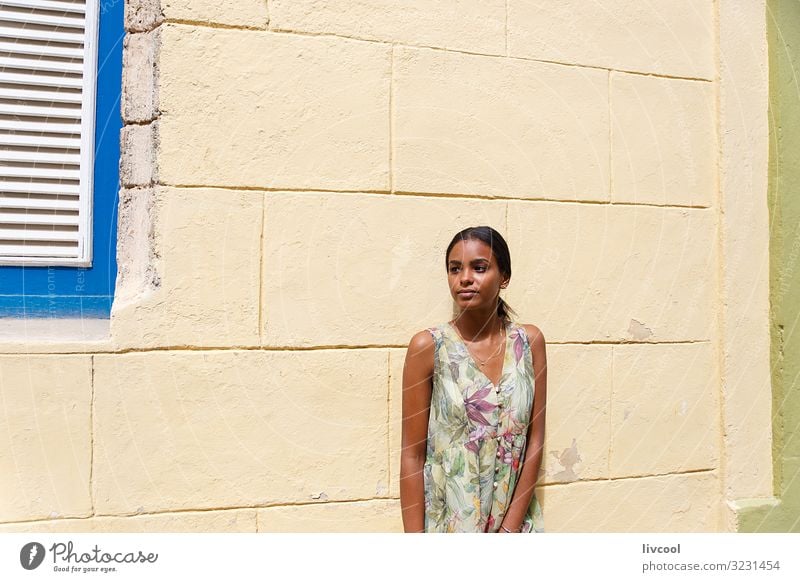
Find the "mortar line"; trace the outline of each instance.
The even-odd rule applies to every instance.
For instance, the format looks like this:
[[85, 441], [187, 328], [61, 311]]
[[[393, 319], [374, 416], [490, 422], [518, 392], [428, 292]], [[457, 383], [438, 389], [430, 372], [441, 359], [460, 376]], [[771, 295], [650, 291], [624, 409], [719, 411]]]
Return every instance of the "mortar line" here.
[[[162, 352], [174, 352], [181, 351], [202, 353], [215, 351], [219, 352], [230, 351], [254, 351], [275, 352], [308, 351], [382, 349], [407, 348], [407, 344], [372, 344], [350, 345], [330, 344], [325, 345], [301, 347], [297, 346], [261, 346], [243, 345], [221, 346], [199, 346], [173, 345], [142, 348], [126, 348], [94, 352], [84, 351], [5, 352], [0, 351], [0, 356], [46, 356], [69, 355], [132, 354]], [[548, 340], [548, 345], [579, 346], [577, 345], [639, 346], [686, 345], [710, 343], [710, 340], [668, 340], [656, 342], [623, 340], [617, 341], [600, 340], [596, 341], [556, 341]]]
[[167, 21], [162, 18], [162, 19], [154, 21], [151, 28], [136, 28], [138, 27], [130, 28], [124, 28], [125, 35], [144, 34], [152, 32], [157, 29], [161, 27]]
[[[660, 208], [693, 209], [705, 210], [714, 208], [709, 206], [686, 204], [659, 204], [648, 202], [613, 201], [607, 200], [591, 200], [548, 198], [519, 198], [511, 196], [499, 196], [463, 193], [421, 192], [396, 190], [392, 191], [363, 189], [354, 190], [336, 189], [248, 186], [235, 186], [196, 184], [173, 184], [161, 182], [157, 182], [152, 185], [170, 188], [197, 189], [210, 189], [236, 191], [310, 193], [334, 194], [373, 195], [393, 195], [456, 199], [484, 200], [497, 202], [514, 201], [537, 203], [552, 202], [563, 204], [587, 204]], [[139, 189], [147, 189], [149, 186], [138, 186]]]
[[267, 193], [265, 192], [262, 197], [261, 222], [259, 245], [259, 276], [258, 299], [258, 329], [259, 345], [263, 345], [263, 315], [264, 301], [263, 297], [264, 287], [264, 240], [265, 218], [267, 204], [266, 201]]
[[192, 26], [204, 28], [266, 32], [277, 34], [292, 34], [300, 36], [331, 38], [338, 38], [380, 45], [390, 45], [394, 44], [405, 47], [431, 50], [449, 53], [505, 59], [511, 59], [526, 62], [546, 64], [582, 69], [588, 69], [602, 71], [614, 71], [628, 74], [669, 79], [705, 82], [709, 84], [713, 80], [700, 77], [674, 75], [663, 73], [646, 72], [591, 65], [580, 64], [544, 59], [539, 59], [501, 54], [483, 53], [457, 49], [409, 43], [399, 43], [393, 40], [382, 40], [351, 36], [335, 33], [325, 33], [279, 28], [271, 28], [266, 31], [262, 28], [242, 25], [233, 25], [178, 19], [167, 19], [165, 23], [183, 26]]
[[71, 516], [55, 519], [40, 519], [0, 522], [0, 529], [5, 525], [63, 522], [69, 520], [86, 520], [94, 518], [138, 518], [142, 516], [166, 516], [178, 514], [198, 513], [226, 512], [253, 509], [253, 510], [292, 507], [312, 506], [317, 505], [348, 504], [372, 501], [384, 501], [398, 499], [390, 497], [371, 497], [326, 501], [303, 501], [278, 503], [263, 505], [222, 506], [206, 508], [179, 508], [157, 511], [134, 513], [106, 514], [100, 514], [92, 516]]
[[[250, 351], [273, 351], [277, 352], [288, 351], [352, 350], [408, 348], [406, 344], [363, 344], [357, 345], [330, 344], [304, 347], [298, 346], [216, 346], [164, 346], [148, 348], [128, 348], [115, 353], [137, 353], [155, 351], [229, 351], [233, 350]], [[554, 341], [548, 340], [548, 344], [555, 345], [574, 345], [645, 346], [708, 344], [711, 340], [677, 340], [656, 342], [640, 341]]]
[[[119, 514], [100, 514], [92, 516], [78, 516], [55, 519], [42, 519], [0, 522], [0, 529], [5, 525], [14, 525], [64, 522], [70, 520], [84, 520], [102, 518], [130, 518], [135, 519], [144, 516], [164, 516], [189, 513], [205, 513], [254, 509], [265, 509], [322, 505], [339, 505], [360, 503], [372, 501], [378, 502], [399, 500], [399, 497], [369, 497], [327, 501], [304, 501], [280, 503], [264, 505], [227, 506], [208, 508], [179, 508], [167, 510], [137, 513]], [[612, 478], [598, 478], [580, 479], [568, 482], [554, 482], [541, 485], [537, 485], [537, 489], [545, 488], [569, 486], [573, 484], [607, 482], [620, 482], [665, 477], [677, 477], [686, 475], [709, 474], [715, 473], [716, 469], [695, 469], [677, 472], [645, 474]]]
[[684, 471], [661, 473], [650, 473], [635, 475], [628, 475], [620, 477], [616, 477], [602, 478], [603, 477], [594, 478], [578, 479], [573, 481], [559, 482], [552, 482], [542, 485], [542, 487], [551, 487], [569, 485], [576, 483], [589, 483], [604, 482], [608, 483], [615, 482], [621, 482], [652, 478], [690, 475], [716, 472], [717, 468], [706, 468], [702, 469], [691, 469]]
[[271, 32], [279, 30], [277, 29], [265, 28], [253, 25], [239, 24], [232, 24], [217, 22], [198, 21], [189, 19], [175, 18], [165, 18], [161, 23], [167, 25], [192, 26], [202, 28], [225, 30], [232, 30], [264, 32]]
[[505, 43], [504, 47], [505, 55], [507, 58], [509, 55], [508, 30], [508, 20], [509, 4], [509, 0], [505, 0], [505, 11], [504, 34], [504, 39]]
[[609, 69], [607, 81], [607, 99], [608, 129], [608, 189], [609, 201], [613, 201], [614, 197], [613, 170], [613, 128], [612, 105], [611, 101], [612, 97], [612, 91], [611, 87], [612, 79], [612, 73]]
[[395, 126], [394, 97], [394, 75], [395, 47], [392, 43], [390, 55], [390, 72], [389, 95], [389, 172], [389, 192], [393, 194], [395, 189], [394, 148], [394, 132]]
[[[719, 404], [717, 417], [718, 427], [718, 436], [720, 477], [718, 486], [720, 498], [726, 500], [727, 447], [726, 442], [726, 413], [724, 388], [726, 375], [724, 350], [727, 341], [725, 334], [726, 301], [723, 296], [725, 291], [724, 280], [725, 269], [724, 220], [724, 203], [722, 191], [721, 173], [723, 161], [721, 103], [722, 80], [721, 69], [721, 29], [720, 4], [718, 0], [714, 0], [714, 46], [715, 70], [714, 97], [715, 120], [714, 127], [717, 155], [715, 177], [716, 212], [715, 217], [718, 236], [716, 242], [718, 256], [716, 274], [717, 301], [718, 305], [716, 321], [717, 331], [716, 351], [718, 370], [718, 400]], [[719, 525], [725, 526], [724, 513], [718, 515]]]
[[[391, 440], [390, 436], [391, 428], [391, 382], [392, 378], [391, 361], [391, 351], [387, 349], [386, 356], [387, 378], [387, 399], [387, 428], [386, 439], [387, 461], [387, 481], [386, 489], [387, 493], [391, 491], [392, 475], [392, 461]], [[401, 428], [402, 426], [402, 412], [401, 414]]]
[[152, 125], [154, 122], [158, 121], [161, 116], [161, 112], [157, 112], [152, 118], [145, 120], [139, 120], [123, 119], [123, 127], [126, 128], [131, 126], [135, 126], [144, 127]]
[[613, 410], [615, 377], [614, 374], [614, 347], [613, 344], [610, 348], [610, 374], [611, 380], [610, 384], [609, 407], [609, 434], [607, 460], [607, 474], [610, 479], [611, 473], [611, 457], [613, 450], [612, 444], [613, 442]]

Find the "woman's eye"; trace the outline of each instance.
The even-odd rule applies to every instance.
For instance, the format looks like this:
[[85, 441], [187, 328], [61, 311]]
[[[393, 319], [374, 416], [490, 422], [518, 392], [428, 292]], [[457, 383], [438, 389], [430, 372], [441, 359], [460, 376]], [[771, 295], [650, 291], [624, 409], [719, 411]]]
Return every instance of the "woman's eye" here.
[[[474, 271], [481, 273], [485, 272], [487, 269], [487, 267], [483, 265], [479, 265], [474, 267]], [[455, 273], [459, 271], [461, 267], [457, 267], [453, 266], [455, 267], [450, 267], [449, 272], [451, 273]]]

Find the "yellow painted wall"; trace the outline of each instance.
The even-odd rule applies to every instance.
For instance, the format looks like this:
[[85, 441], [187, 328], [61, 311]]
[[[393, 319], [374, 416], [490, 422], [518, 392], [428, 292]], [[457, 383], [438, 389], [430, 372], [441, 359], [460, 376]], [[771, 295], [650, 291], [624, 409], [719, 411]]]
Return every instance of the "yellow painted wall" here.
[[0, 531], [402, 531], [399, 500], [400, 392], [405, 345], [416, 331], [449, 319], [452, 307], [442, 266], [445, 246], [463, 227], [488, 223], [507, 236], [514, 274], [506, 297], [523, 322], [538, 324], [549, 341], [548, 425], [539, 489], [548, 531], [725, 531], [737, 529], [737, 500], [771, 496], [766, 249], [766, 64], [763, 4], [718, 0], [568, 2], [383, 0], [320, 2], [312, 0], [127, 0], [117, 293], [108, 332], [77, 337], [76, 324], [25, 328], [1, 336], [0, 376], [7, 429], [0, 434]]

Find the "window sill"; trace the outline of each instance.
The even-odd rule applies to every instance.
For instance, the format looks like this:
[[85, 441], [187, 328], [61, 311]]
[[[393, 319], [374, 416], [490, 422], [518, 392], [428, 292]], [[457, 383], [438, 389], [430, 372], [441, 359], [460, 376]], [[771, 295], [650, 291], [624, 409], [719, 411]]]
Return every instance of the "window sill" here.
[[0, 354], [70, 353], [89, 353], [113, 351], [110, 333], [110, 319], [72, 319], [34, 318], [25, 319], [7, 318], [0, 318]]

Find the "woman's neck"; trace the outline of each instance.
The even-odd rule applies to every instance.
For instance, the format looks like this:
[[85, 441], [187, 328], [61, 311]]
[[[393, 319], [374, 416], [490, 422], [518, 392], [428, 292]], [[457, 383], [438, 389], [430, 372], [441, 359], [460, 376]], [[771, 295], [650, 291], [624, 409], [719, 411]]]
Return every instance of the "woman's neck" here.
[[477, 314], [471, 311], [465, 311], [456, 316], [453, 323], [463, 338], [469, 341], [480, 341], [487, 338], [494, 337], [505, 328], [503, 320], [494, 312], [487, 314]]

